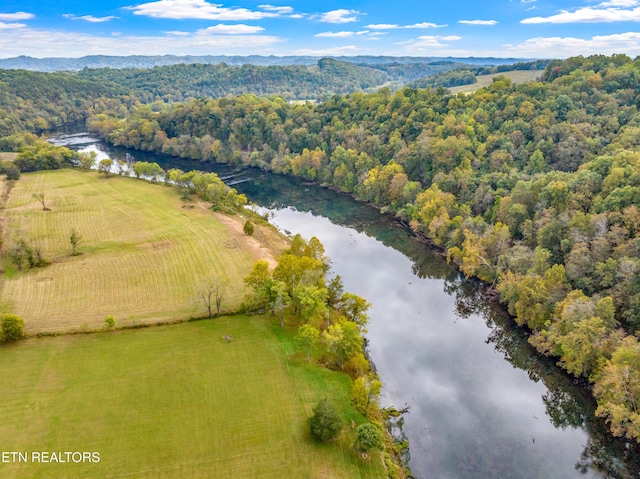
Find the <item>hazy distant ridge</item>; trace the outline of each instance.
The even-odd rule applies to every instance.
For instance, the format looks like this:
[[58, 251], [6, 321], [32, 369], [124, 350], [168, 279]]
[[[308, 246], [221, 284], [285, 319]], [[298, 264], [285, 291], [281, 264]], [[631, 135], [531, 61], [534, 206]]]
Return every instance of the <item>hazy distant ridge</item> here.
[[[257, 55], [247, 56], [176, 56], [172, 55], [156, 56], [116, 56], [94, 55], [77, 58], [38, 58], [23, 56], [4, 59], [0, 59], [0, 69], [21, 69], [48, 72], [67, 70], [80, 70], [86, 68], [152, 68], [150, 67], [190, 63], [241, 65], [248, 64], [262, 66], [285, 65], [315, 65], [321, 57], [313, 56], [261, 56]], [[440, 61], [457, 62], [478, 65], [498, 65], [514, 63], [524, 60], [515, 58], [485, 58], [423, 57], [363, 56], [340, 56], [331, 58], [347, 62], [372, 65], [394, 63], [428, 63]]]

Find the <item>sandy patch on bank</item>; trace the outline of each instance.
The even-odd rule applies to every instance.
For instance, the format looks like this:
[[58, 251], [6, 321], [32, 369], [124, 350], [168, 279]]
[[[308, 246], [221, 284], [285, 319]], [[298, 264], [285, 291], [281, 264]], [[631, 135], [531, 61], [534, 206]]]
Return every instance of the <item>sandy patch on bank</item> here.
[[283, 251], [289, 247], [289, 240], [274, 228], [269, 226], [255, 225], [254, 234], [251, 236], [245, 234], [243, 230], [247, 218], [242, 215], [229, 216], [223, 213], [217, 212], [211, 212], [210, 206], [206, 203], [202, 202], [198, 202], [199, 208], [213, 214], [219, 222], [223, 224], [229, 231], [228, 247], [242, 247], [248, 251], [258, 260], [262, 259], [268, 262], [271, 269], [277, 265], [277, 258]]

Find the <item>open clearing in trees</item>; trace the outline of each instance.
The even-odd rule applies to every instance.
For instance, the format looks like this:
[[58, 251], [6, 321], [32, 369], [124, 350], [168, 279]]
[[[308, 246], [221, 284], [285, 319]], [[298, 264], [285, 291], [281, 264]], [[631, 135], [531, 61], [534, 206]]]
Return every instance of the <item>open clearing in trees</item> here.
[[524, 83], [530, 81], [534, 81], [541, 77], [544, 71], [542, 70], [515, 70], [496, 74], [484, 75], [480, 75], [476, 76], [477, 82], [472, 84], [453, 87], [448, 88], [452, 94], [463, 93], [469, 93], [491, 84], [496, 77], [500, 76], [504, 76], [512, 80], [515, 84]]
[[[131, 178], [101, 177], [96, 172], [65, 169], [24, 174], [15, 184], [7, 200], [3, 214], [4, 248], [9, 247], [13, 241], [23, 237], [32, 247], [39, 247], [51, 265], [17, 273], [6, 263], [7, 274], [1, 278], [0, 291], [4, 304], [24, 318], [27, 334], [47, 332], [68, 332], [102, 328], [106, 316], [113, 315], [118, 326], [178, 320], [205, 314], [203, 304], [198, 299], [199, 287], [214, 276], [226, 283], [222, 309], [235, 309], [243, 299], [243, 280], [257, 259], [270, 255], [279, 240], [269, 228], [260, 228], [252, 238], [242, 234], [243, 219], [238, 216], [230, 219], [214, 213], [201, 204], [182, 201], [178, 189]], [[71, 256], [70, 232], [73, 228], [81, 237], [77, 256]], [[45, 193], [46, 212], [33, 194]]]
[[[191, 477], [230, 478], [386, 478], [379, 453], [364, 461], [352, 446], [355, 433], [348, 425], [353, 419], [358, 425], [365, 420], [349, 405], [351, 382], [346, 375], [287, 358], [293, 344], [289, 332], [275, 325], [276, 319], [256, 315], [228, 317], [134, 330], [30, 339], [2, 348], [0, 369], [4, 370], [1, 391], [10, 391], [0, 403], [0, 451], [29, 451], [67, 451], [99, 452], [100, 463], [0, 463], [0, 476], [4, 479], [32, 477], [116, 477], [157, 478]], [[324, 445], [312, 442], [306, 421], [317, 402], [325, 397], [341, 405], [345, 427], [338, 439]], [[224, 336], [232, 336], [232, 342], [222, 341]]]

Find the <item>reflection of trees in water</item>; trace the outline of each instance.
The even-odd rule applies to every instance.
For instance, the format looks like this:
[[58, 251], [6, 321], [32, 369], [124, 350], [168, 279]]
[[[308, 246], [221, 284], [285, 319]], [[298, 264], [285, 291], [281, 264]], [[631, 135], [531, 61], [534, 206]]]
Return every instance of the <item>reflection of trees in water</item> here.
[[558, 428], [565, 429], [568, 427], [578, 428], [583, 427], [586, 422], [588, 417], [582, 405], [577, 401], [573, 395], [564, 390], [559, 388], [555, 389], [549, 389], [542, 397], [547, 412], [553, 425]]
[[[234, 179], [247, 177], [253, 180], [234, 185], [236, 189], [261, 206], [271, 209], [293, 208], [299, 211], [324, 216], [337, 225], [348, 227], [365, 234], [402, 253], [412, 261], [412, 272], [419, 278], [444, 279], [444, 291], [455, 299], [457, 317], [465, 319], [477, 314], [484, 319], [491, 332], [486, 342], [493, 345], [513, 366], [526, 371], [534, 382], [542, 381], [548, 390], [542, 397], [552, 424], [563, 429], [570, 427], [584, 429], [591, 437], [575, 469], [582, 472], [597, 471], [611, 478], [635, 478], [640, 470], [640, 446], [611, 437], [605, 422], [595, 417], [595, 403], [585, 383], [570, 376], [558, 367], [553, 360], [540, 356], [503, 308], [486, 294], [487, 288], [479, 282], [466, 280], [440, 255], [429, 250], [427, 246], [418, 242], [406, 228], [401, 228], [391, 216], [381, 214], [375, 209], [336, 192], [307, 184], [294, 178], [271, 175], [255, 169], [186, 160], [143, 152], [135, 152], [135, 160], [157, 162], [164, 168], [197, 169], [216, 172], [221, 176], [234, 175]], [[101, 147], [115, 159], [132, 160], [131, 151], [121, 148], [106, 147], [102, 142]], [[504, 464], [505, 450], [518, 446], [506, 440], [504, 444], [490, 446], [501, 458], [496, 464]], [[482, 444], [484, 454], [492, 455], [486, 444]], [[481, 462], [492, 461], [487, 457], [476, 457]], [[467, 464], [470, 471], [478, 465]], [[468, 456], [459, 461], [471, 461]], [[515, 450], [512, 457], [518, 457]], [[518, 464], [507, 466], [517, 468]]]
[[[491, 331], [486, 343], [492, 344], [514, 366], [527, 372], [530, 379], [536, 382], [542, 381], [548, 390], [542, 397], [548, 414], [553, 425], [562, 429], [569, 427], [582, 428], [592, 436], [576, 467], [577, 470], [602, 472], [608, 477], [630, 478], [635, 476], [631, 471], [640, 470], [640, 448], [612, 437], [603, 421], [595, 417], [595, 403], [585, 383], [570, 376], [556, 365], [554, 360], [541, 356], [528, 342], [522, 330], [517, 328], [503, 307], [487, 296], [487, 287], [477, 281], [466, 281], [442, 256], [428, 250], [426, 246], [420, 243], [404, 228], [398, 228], [394, 219], [370, 207], [356, 203], [352, 199], [330, 191], [306, 185], [298, 188], [296, 180], [279, 177], [267, 177], [255, 182], [251, 188], [259, 189], [244, 192], [252, 198], [269, 199], [267, 207], [274, 208], [292, 207], [301, 212], [308, 212], [326, 217], [333, 223], [351, 228], [376, 238], [386, 246], [393, 248], [407, 256], [413, 263], [412, 272], [421, 278], [434, 278], [444, 280], [444, 291], [455, 298], [456, 315], [462, 319], [477, 315], [484, 318]], [[505, 451], [510, 445], [511, 438], [495, 449], [501, 459], [493, 462], [487, 457], [480, 459], [491, 464], [504, 464]], [[489, 453], [485, 444], [483, 449], [484, 453]], [[470, 461], [467, 456], [463, 461]]]
[[603, 473], [604, 477], [628, 479], [637, 478], [637, 471], [640, 471], [640, 448], [637, 444], [612, 437], [606, 424], [595, 416], [596, 404], [585, 381], [571, 376], [556, 365], [553, 359], [542, 356], [530, 345], [525, 337], [502, 307], [484, 297], [485, 286], [477, 282], [459, 280], [446, 283], [445, 290], [456, 298], [456, 311], [462, 319], [475, 315], [483, 317], [491, 332], [486, 341], [491, 344], [514, 366], [527, 372], [530, 379], [536, 382], [542, 381], [547, 390], [542, 397], [548, 416], [555, 427], [563, 429], [568, 427], [581, 428], [589, 434], [589, 441], [575, 469], [585, 473], [590, 471]]
[[583, 473], [590, 470], [603, 471], [606, 475], [602, 477], [628, 479], [637, 478], [640, 470], [640, 456], [637, 448], [632, 447], [626, 448], [616, 448], [612, 452], [613, 445], [590, 438], [585, 449], [581, 455], [581, 459], [576, 465], [576, 470]]

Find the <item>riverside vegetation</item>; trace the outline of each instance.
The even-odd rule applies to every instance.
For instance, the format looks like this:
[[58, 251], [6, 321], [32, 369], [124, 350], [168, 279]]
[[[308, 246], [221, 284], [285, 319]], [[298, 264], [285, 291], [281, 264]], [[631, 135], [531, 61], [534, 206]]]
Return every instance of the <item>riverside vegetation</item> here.
[[539, 80], [516, 85], [505, 77], [496, 77], [492, 84], [468, 94], [451, 95], [444, 89], [381, 89], [371, 94], [336, 95], [318, 105], [288, 103], [282, 98], [260, 98], [250, 95], [218, 99], [202, 98], [175, 104], [142, 104], [132, 97], [96, 100], [87, 125], [113, 144], [192, 159], [247, 164], [325, 184], [394, 213], [417, 233], [442, 249], [464, 273], [492, 284], [518, 323], [531, 331], [531, 343], [543, 354], [555, 356], [566, 370], [592, 384], [599, 407], [596, 413], [608, 421], [614, 435], [640, 440], [640, 347], [638, 337], [640, 326], [639, 157], [640, 117], [637, 106], [640, 93], [640, 62], [623, 55], [597, 55], [550, 62]]
[[550, 63], [539, 81], [517, 85], [498, 76], [491, 85], [469, 94], [449, 95], [443, 90], [405, 88], [395, 93], [383, 88], [376, 93], [333, 97], [318, 105], [290, 105], [282, 100], [245, 96], [215, 100], [200, 99], [177, 105], [135, 105], [127, 112], [101, 113], [88, 119], [89, 127], [114, 144], [200, 160], [243, 163], [320, 182], [391, 211], [438, 247], [469, 276], [475, 276], [494, 285], [518, 323], [531, 330], [531, 341], [541, 353], [557, 356], [560, 364], [570, 372], [593, 383], [599, 414], [610, 423], [612, 434], [640, 440], [640, 346], [636, 337], [640, 323], [640, 272], [637, 219], [640, 202], [638, 167], [639, 116], [635, 102], [640, 90], [640, 63], [622, 55], [573, 58]]
[[[119, 329], [93, 336], [32, 339], [2, 351], [0, 362], [14, 365], [4, 384], [13, 399], [4, 405], [1, 450], [29, 450], [35, 444], [55, 450], [61, 444], [102, 451], [102, 465], [83, 464], [82, 477], [98, 477], [106, 473], [140, 471], [144, 477], [172, 476], [176, 473], [280, 477], [283, 470], [295, 475], [330, 473], [334, 477], [405, 477], [392, 439], [382, 431], [384, 420], [376, 404], [380, 386], [363, 354], [362, 328], [366, 322], [366, 300], [342, 291], [339, 277], [325, 285], [328, 261], [318, 240], [295, 237], [277, 261], [273, 255], [284, 248], [284, 241], [258, 215], [242, 208], [247, 199], [222, 183], [216, 174], [173, 170], [165, 174], [156, 164], [137, 163], [130, 170], [133, 175], [153, 180], [154, 171], [174, 187], [168, 188], [102, 171], [58, 169], [71, 163], [92, 167], [93, 157], [48, 145], [27, 134], [21, 154], [13, 160], [24, 170], [54, 169], [21, 175], [4, 198], [5, 273], [1, 284], [4, 310], [19, 312], [25, 321], [11, 314], [3, 314], [3, 339], [7, 342], [34, 335]], [[357, 432], [347, 427], [329, 445], [314, 445], [304, 419], [320, 399], [335, 403], [339, 423], [358, 425], [375, 423], [381, 443], [367, 443], [382, 452], [364, 461], [356, 449]], [[212, 312], [211, 293], [222, 316], [213, 323], [189, 323], [138, 331], [127, 330], [155, 323], [178, 322]], [[3, 464], [3, 477], [50, 474], [50, 464]], [[12, 254], [18, 244], [47, 259], [38, 265]], [[27, 435], [22, 426], [32, 406], [39, 419]], [[54, 390], [45, 395], [35, 378], [47, 374]], [[238, 311], [266, 310], [279, 313], [277, 319], [260, 315], [242, 316]], [[200, 411], [197, 420], [177, 419], [175, 411], [182, 411], [193, 419], [193, 407]], [[16, 405], [35, 394], [39, 399], [26, 410]], [[53, 424], [65, 424], [54, 437], [47, 435]], [[120, 371], [118, 388], [113, 388], [113, 367]], [[82, 416], [94, 416], [93, 426], [85, 428]], [[340, 373], [309, 363], [312, 357]], [[70, 463], [63, 470], [76, 475], [79, 466]], [[99, 418], [94, 417], [97, 404], [107, 401]], [[249, 222], [253, 227], [250, 235], [241, 227]], [[19, 321], [19, 334], [10, 335]]]

